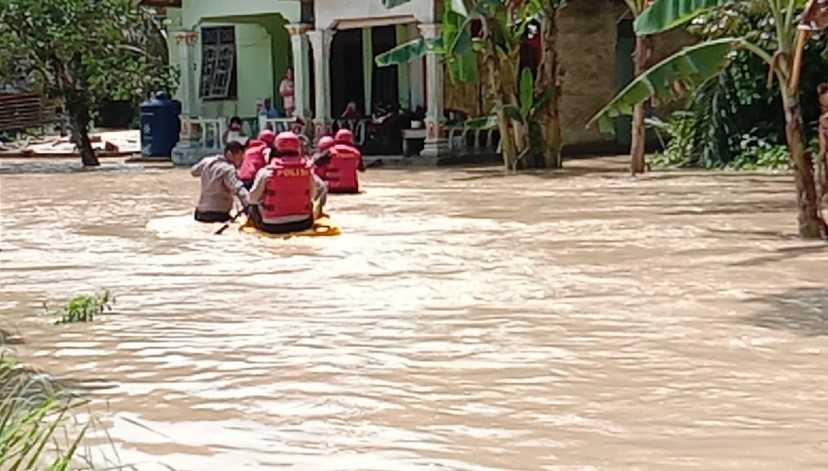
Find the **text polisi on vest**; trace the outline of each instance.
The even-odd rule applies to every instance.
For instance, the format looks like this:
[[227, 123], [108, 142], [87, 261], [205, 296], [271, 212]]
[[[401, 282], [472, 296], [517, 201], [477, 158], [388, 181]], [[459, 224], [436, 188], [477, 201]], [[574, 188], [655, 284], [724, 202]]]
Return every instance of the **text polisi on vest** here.
[[304, 168], [287, 168], [285, 169], [279, 169], [275, 172], [277, 176], [292, 177], [306, 177], [310, 176], [310, 169]]

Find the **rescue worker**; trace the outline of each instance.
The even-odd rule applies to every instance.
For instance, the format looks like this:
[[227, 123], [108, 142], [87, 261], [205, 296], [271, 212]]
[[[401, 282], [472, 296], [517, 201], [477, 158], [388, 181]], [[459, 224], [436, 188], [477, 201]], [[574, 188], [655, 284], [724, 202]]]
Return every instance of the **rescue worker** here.
[[191, 176], [201, 178], [201, 192], [199, 201], [194, 213], [194, 220], [205, 223], [227, 222], [231, 220], [230, 213], [234, 204], [233, 196], [237, 197], [245, 208], [250, 203], [248, 191], [237, 177], [237, 168], [241, 166], [244, 155], [244, 147], [238, 142], [230, 141], [225, 148], [224, 154], [205, 158], [191, 168]]
[[[332, 152], [332, 149], [335, 144], [334, 138], [326, 135], [320, 138], [317, 144], [317, 152], [313, 158], [314, 162], [319, 161], [326, 152]], [[315, 172], [327, 185], [327, 164], [325, 165], [317, 165], [315, 168]]]
[[312, 228], [325, 203], [327, 190], [323, 181], [316, 176], [306, 156], [301, 153], [301, 142], [298, 136], [292, 132], [283, 132], [276, 137], [275, 144], [277, 152], [271, 162], [257, 174], [250, 196], [251, 205], [248, 209], [248, 214], [251, 220], [258, 229], [268, 233], [279, 234], [304, 231]]
[[259, 135], [257, 139], [250, 142], [244, 154], [244, 159], [238, 174], [246, 189], [250, 190], [257, 174], [260, 169], [266, 166], [269, 159], [269, 154], [273, 152], [272, 148], [276, 135], [271, 130], [264, 130]]
[[326, 166], [325, 173], [328, 189], [330, 193], [359, 193], [360, 190], [358, 172], [364, 172], [365, 169], [360, 151], [355, 146], [352, 132], [347, 129], [340, 129], [336, 134], [334, 139], [335, 143], [332, 149], [332, 157], [330, 163]]

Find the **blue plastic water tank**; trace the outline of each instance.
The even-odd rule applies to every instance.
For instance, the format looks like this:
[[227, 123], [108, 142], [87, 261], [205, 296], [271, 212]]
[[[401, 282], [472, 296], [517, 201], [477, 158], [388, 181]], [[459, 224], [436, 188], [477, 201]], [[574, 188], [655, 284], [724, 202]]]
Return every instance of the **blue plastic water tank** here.
[[171, 99], [169, 95], [162, 93], [157, 93], [153, 98], [140, 105], [140, 118], [142, 157], [170, 157], [173, 149], [179, 141], [180, 125], [179, 116], [181, 112], [181, 102]]

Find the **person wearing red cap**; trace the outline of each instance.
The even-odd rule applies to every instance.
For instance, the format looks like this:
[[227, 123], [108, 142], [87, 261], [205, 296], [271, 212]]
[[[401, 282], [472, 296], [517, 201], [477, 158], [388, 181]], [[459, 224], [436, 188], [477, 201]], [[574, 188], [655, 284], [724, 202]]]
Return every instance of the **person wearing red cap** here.
[[[334, 138], [327, 135], [322, 137], [321, 137], [317, 143], [317, 152], [313, 157], [314, 162], [325, 160], [329, 160], [322, 157], [327, 153], [333, 153], [332, 149], [335, 144]], [[315, 168], [315, 173], [327, 184], [327, 164], [323, 165], [317, 165]]]
[[279, 234], [302, 231], [312, 228], [315, 220], [325, 203], [327, 190], [323, 181], [314, 174], [312, 165], [301, 151], [301, 140], [294, 132], [282, 132], [276, 138], [274, 143], [277, 150], [270, 163], [258, 172], [250, 194], [251, 205], [248, 209], [248, 215], [258, 229], [270, 233]]
[[245, 152], [242, 164], [238, 172], [238, 176], [247, 190], [251, 189], [258, 171], [265, 167], [269, 158], [276, 136], [271, 130], [264, 130], [259, 134], [258, 138], [249, 142]]
[[334, 138], [335, 143], [332, 149], [332, 157], [330, 162], [325, 169], [325, 176], [328, 187], [329, 193], [359, 193], [360, 189], [358, 172], [364, 172], [365, 168], [362, 158], [361, 152], [356, 148], [353, 135], [351, 131], [347, 129], [340, 129], [336, 134]]

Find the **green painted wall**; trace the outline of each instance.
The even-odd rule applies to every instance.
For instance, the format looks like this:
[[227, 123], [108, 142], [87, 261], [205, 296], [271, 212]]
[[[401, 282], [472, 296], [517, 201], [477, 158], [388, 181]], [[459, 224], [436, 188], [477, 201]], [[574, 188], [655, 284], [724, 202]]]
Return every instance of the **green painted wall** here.
[[[229, 117], [234, 115], [247, 116], [255, 116], [256, 101], [270, 96], [273, 92], [273, 69], [271, 55], [271, 40], [267, 30], [257, 25], [236, 24], [237, 63], [237, 85], [238, 101], [203, 101], [199, 99], [197, 103], [204, 117], [216, 117], [220, 116]], [[199, 78], [201, 67], [201, 49], [197, 47], [197, 69]], [[223, 23], [204, 23], [201, 27], [219, 26], [228, 25]]]
[[[281, 106], [281, 99], [278, 93], [278, 83], [283, 78], [286, 68], [292, 63], [290, 37], [284, 25], [293, 22], [299, 22], [301, 14], [300, 2], [288, 0], [246, 0], [235, 2], [224, 0], [183, 0], [182, 9], [177, 11], [172, 9], [168, 10], [171, 30], [193, 30], [198, 32], [201, 27], [220, 26], [236, 26], [238, 100], [226, 101], [196, 101], [196, 108], [203, 117], [228, 117], [234, 115], [245, 117], [255, 116], [256, 103], [265, 98], [271, 98], [276, 106]], [[178, 47], [170, 34], [170, 60], [173, 65], [180, 65]], [[200, 43], [195, 50], [197, 64], [195, 76], [200, 82], [201, 58]], [[196, 89], [201, 85], [197, 82]]]

